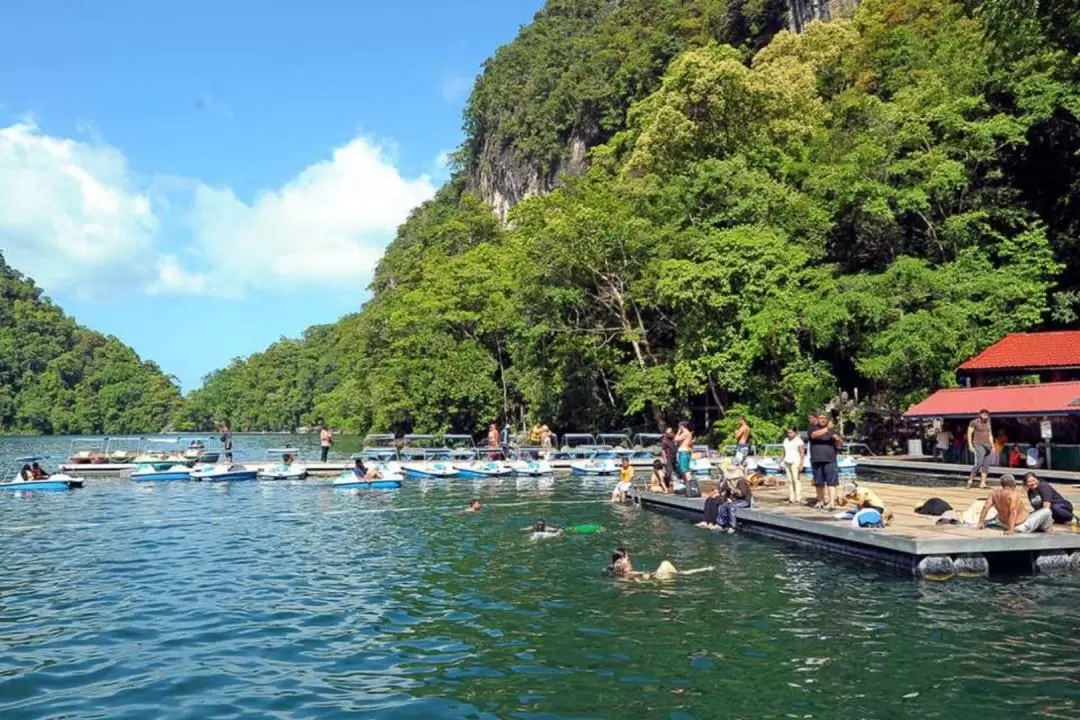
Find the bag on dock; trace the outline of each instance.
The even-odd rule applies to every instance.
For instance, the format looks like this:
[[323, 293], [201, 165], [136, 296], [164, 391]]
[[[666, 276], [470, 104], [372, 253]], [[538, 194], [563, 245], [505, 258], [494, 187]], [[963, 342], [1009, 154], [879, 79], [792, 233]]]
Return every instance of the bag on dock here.
[[685, 495], [689, 498], [694, 498], [701, 497], [701, 491], [697, 480], [692, 477], [688, 477], [685, 482]]

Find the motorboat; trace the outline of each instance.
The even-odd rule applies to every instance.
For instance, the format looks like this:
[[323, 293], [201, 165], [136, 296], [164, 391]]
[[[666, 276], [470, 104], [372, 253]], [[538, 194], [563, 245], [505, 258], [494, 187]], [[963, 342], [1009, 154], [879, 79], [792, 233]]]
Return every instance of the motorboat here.
[[295, 448], [271, 448], [266, 451], [268, 461], [276, 457], [280, 457], [280, 462], [276, 463], [269, 462], [262, 469], [257, 472], [257, 479], [267, 481], [296, 481], [305, 479], [308, 475], [308, 467], [302, 463], [298, 462], [299, 450]]
[[399, 460], [399, 452], [393, 434], [371, 434], [364, 437], [362, 452], [357, 455], [366, 461], [375, 462], [386, 462]]
[[446, 452], [440, 459], [455, 461], [468, 461], [477, 457], [477, 449], [472, 436], [463, 434], [445, 434], [442, 438], [442, 445]]
[[592, 456], [595, 452], [596, 440], [591, 434], [577, 433], [568, 433], [563, 436], [563, 442], [561, 447], [552, 454], [552, 460], [575, 460], [586, 459]]
[[167, 468], [159, 469], [152, 463], [138, 464], [130, 479], [135, 482], [156, 482], [187, 481], [191, 479], [192, 469], [183, 464], [174, 464]]
[[68, 461], [72, 465], [103, 464], [108, 461], [106, 450], [106, 441], [102, 438], [72, 438]]
[[139, 453], [134, 461], [136, 465], [151, 465], [158, 470], [165, 470], [176, 464], [189, 464], [189, 460], [185, 458], [181, 448], [181, 439], [176, 437], [148, 437], [143, 439]]
[[434, 461], [418, 460], [410, 462], [402, 462], [402, 469], [405, 476], [409, 478], [450, 478], [458, 476], [459, 473], [452, 463], [445, 461]]
[[570, 462], [570, 469], [572, 474], [582, 476], [611, 475], [619, 473], [619, 463], [613, 459], [591, 458], [589, 459], [574, 460]]
[[141, 439], [137, 437], [110, 437], [107, 442], [105, 449], [105, 453], [108, 463], [119, 465], [133, 464], [138, 456]]
[[601, 433], [596, 436], [597, 445], [604, 448], [610, 448], [614, 455], [619, 459], [625, 456], [630, 457], [633, 453], [629, 436], [622, 433]]
[[189, 442], [188, 447], [183, 451], [182, 455], [184, 459], [188, 464], [192, 465], [205, 463], [210, 464], [217, 463], [221, 455], [221, 450], [208, 450], [205, 443], [202, 439], [196, 438]]
[[200, 481], [217, 482], [235, 482], [255, 480], [257, 476], [257, 471], [240, 464], [230, 465], [207, 465], [196, 468], [191, 473], [192, 479]]
[[397, 489], [401, 487], [403, 478], [400, 464], [396, 462], [378, 463], [366, 468], [368, 472], [363, 476], [358, 475], [354, 470], [348, 470], [343, 472], [332, 481], [332, 487], [339, 489]]
[[485, 460], [474, 460], [470, 462], [457, 462], [453, 463], [453, 467], [457, 470], [460, 476], [472, 478], [493, 477], [507, 476], [511, 474], [511, 469], [509, 465], [503, 461]]
[[547, 476], [553, 474], [553, 467], [543, 456], [545, 452], [543, 448], [525, 446], [515, 448], [508, 464], [512, 474], [520, 477], [537, 476]]
[[[43, 478], [26, 480], [23, 479], [20, 471], [12, 480], [0, 483], [0, 490], [52, 492], [83, 488], [84, 482], [82, 478], [69, 475], [65, 473], [55, 473]], [[45, 456], [27, 456], [16, 458], [16, 462], [25, 466], [45, 459]]]

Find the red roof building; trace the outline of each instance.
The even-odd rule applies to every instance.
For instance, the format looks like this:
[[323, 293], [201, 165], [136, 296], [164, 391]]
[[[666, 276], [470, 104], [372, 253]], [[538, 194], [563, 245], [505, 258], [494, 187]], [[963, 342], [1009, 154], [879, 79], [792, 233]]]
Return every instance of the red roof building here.
[[1072, 379], [1080, 379], [1080, 331], [1053, 331], [1038, 333], [1018, 333], [1009, 335], [959, 366], [957, 371], [962, 375], [970, 377], [972, 385], [981, 386], [988, 376], [1038, 374], [1045, 381], [1054, 382]]
[[1080, 382], [1053, 383], [971, 388], [954, 388], [939, 390], [928, 398], [908, 409], [904, 416], [911, 418], [972, 418], [984, 407], [995, 417], [1009, 416], [1018, 417], [1042, 417], [1080, 415]]

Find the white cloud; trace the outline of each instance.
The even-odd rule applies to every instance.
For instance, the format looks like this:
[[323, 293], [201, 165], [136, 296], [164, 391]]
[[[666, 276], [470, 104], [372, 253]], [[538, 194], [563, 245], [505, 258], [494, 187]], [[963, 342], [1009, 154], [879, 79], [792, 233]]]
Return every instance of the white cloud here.
[[108, 145], [55, 138], [42, 134], [32, 122], [24, 122], [0, 129], [0, 249], [8, 263], [29, 274], [48, 290], [63, 289], [80, 297], [91, 297], [122, 283], [146, 281], [152, 273], [154, 241], [159, 225], [148, 197], [136, 188], [122, 154]]
[[234, 287], [273, 289], [285, 284], [320, 283], [363, 286], [390, 239], [412, 208], [434, 195], [435, 187], [427, 175], [409, 181], [390, 163], [381, 147], [361, 137], [334, 151], [330, 159], [311, 165], [278, 190], [262, 192], [250, 204], [240, 200], [231, 189], [201, 185], [196, 189], [191, 221], [198, 252], [210, 265], [212, 275]]
[[261, 191], [248, 203], [228, 187], [213, 188], [196, 180], [155, 176], [142, 188], [129, 170], [123, 154], [97, 139], [84, 142], [43, 135], [35, 125], [26, 121], [0, 130], [0, 248], [9, 263], [34, 277], [44, 288], [92, 298], [119, 287], [140, 289], [150, 294], [204, 294], [238, 297], [250, 289], [279, 290], [304, 283], [362, 288], [384, 249], [410, 210], [436, 192], [430, 175], [406, 179], [393, 164], [386, 147], [360, 136], [332, 152], [331, 156], [306, 168], [278, 189]]

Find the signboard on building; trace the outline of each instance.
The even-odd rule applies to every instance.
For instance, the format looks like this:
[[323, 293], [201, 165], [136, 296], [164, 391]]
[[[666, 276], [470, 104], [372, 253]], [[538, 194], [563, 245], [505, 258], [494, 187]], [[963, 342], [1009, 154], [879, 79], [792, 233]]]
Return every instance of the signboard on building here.
[[1043, 440], [1048, 440], [1052, 439], [1052, 428], [1051, 421], [1045, 418], [1041, 420], [1040, 425], [1041, 436]]

